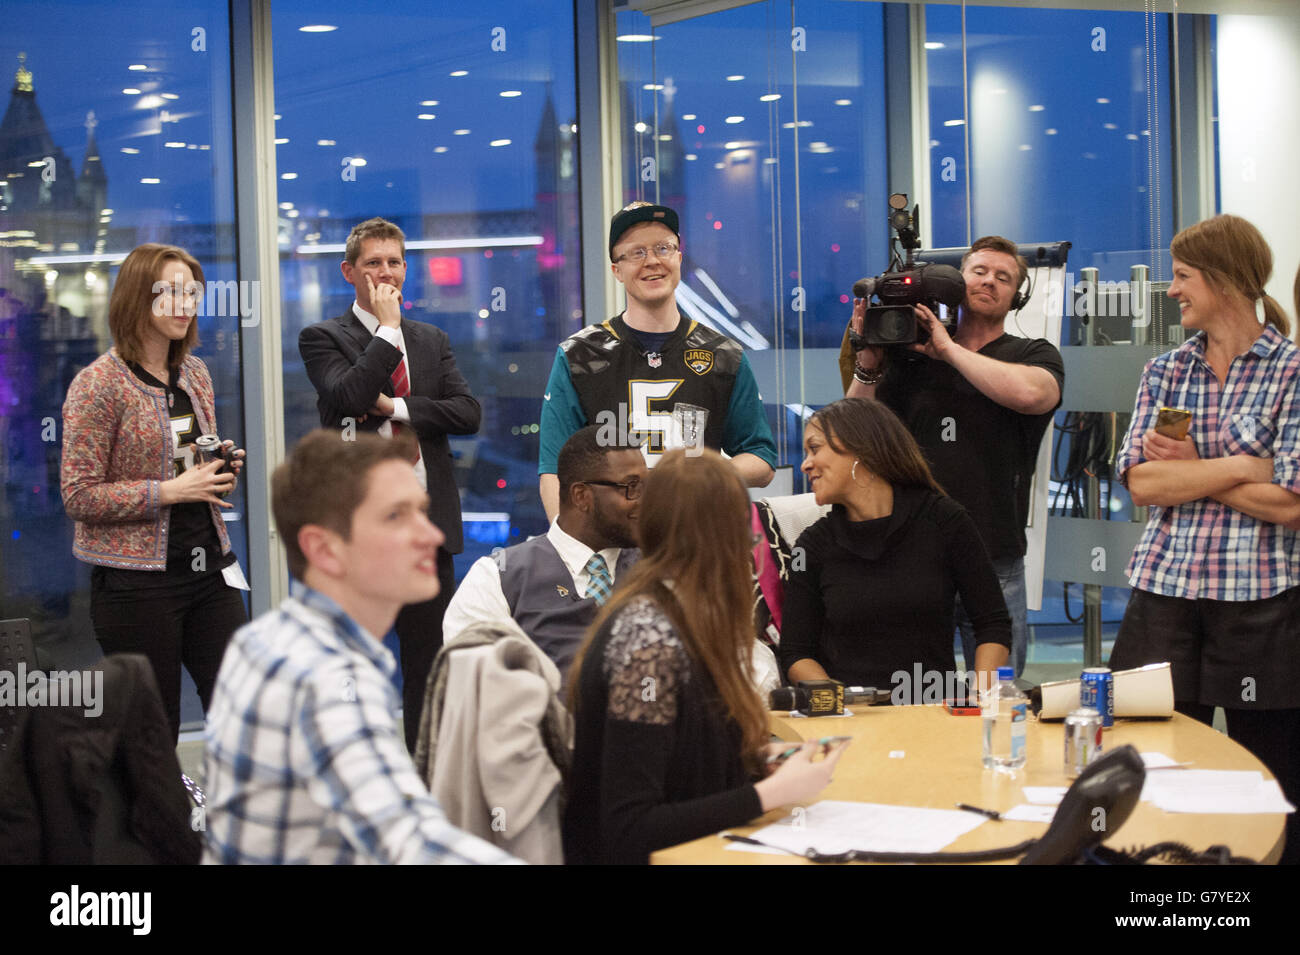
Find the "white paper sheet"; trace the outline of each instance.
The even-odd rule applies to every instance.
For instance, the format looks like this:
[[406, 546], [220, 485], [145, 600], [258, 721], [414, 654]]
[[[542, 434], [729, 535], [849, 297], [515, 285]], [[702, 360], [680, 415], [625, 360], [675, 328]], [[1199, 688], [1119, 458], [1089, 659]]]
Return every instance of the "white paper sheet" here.
[[1230, 771], [1186, 769], [1148, 774], [1141, 798], [1168, 812], [1209, 813], [1286, 813], [1296, 809], [1284, 797], [1276, 781], [1265, 781], [1259, 771]]
[[1033, 787], [1027, 786], [1021, 788], [1028, 803], [1037, 805], [1054, 806], [1058, 805], [1064, 796], [1068, 787], [1063, 786], [1057, 787], [1047, 786]]
[[1022, 821], [1046, 823], [1051, 822], [1057, 810], [1056, 805], [1021, 804], [1002, 814], [1002, 819], [1010, 821]]
[[[751, 838], [801, 854], [811, 847], [825, 853], [837, 853], [852, 849], [893, 852], [938, 852], [961, 836], [989, 820], [970, 812], [909, 807], [867, 803], [826, 800], [795, 812], [778, 822], [754, 832]], [[727, 848], [739, 851], [761, 851], [785, 854], [776, 850], [732, 843]]]

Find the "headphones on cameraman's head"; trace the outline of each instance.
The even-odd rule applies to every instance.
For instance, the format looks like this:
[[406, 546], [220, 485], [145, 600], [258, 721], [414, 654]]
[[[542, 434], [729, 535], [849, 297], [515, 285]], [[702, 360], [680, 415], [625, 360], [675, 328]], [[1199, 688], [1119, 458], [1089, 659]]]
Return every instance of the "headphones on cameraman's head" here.
[[1010, 304], [1010, 311], [1019, 312], [1030, 301], [1033, 291], [1032, 274], [1029, 268], [1026, 268], [1025, 278], [1020, 284]]

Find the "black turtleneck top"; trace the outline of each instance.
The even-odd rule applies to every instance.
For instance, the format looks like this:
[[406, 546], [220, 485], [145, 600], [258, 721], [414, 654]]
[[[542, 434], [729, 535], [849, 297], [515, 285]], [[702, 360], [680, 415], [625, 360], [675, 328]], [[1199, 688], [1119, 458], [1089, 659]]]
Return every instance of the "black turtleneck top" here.
[[1011, 646], [1010, 620], [994, 569], [972, 519], [961, 505], [940, 493], [920, 488], [894, 488], [894, 511], [884, 518], [852, 523], [841, 505], [803, 532], [795, 545], [790, 578], [785, 593], [780, 659], [783, 676], [798, 659], [811, 658], [821, 664], [831, 678], [853, 685], [893, 688], [897, 670], [913, 676], [915, 663], [940, 673], [954, 670], [954, 597], [960, 595], [974, 625], [977, 644], [992, 642]]

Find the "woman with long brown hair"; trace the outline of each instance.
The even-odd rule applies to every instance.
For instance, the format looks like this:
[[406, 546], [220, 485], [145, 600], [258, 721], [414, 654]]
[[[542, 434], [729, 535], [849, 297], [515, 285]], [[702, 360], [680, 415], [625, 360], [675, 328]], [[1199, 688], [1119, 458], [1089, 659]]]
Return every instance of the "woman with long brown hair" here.
[[650, 852], [743, 823], [776, 806], [812, 799], [827, 785], [842, 747], [815, 763], [809, 745], [765, 777], [768, 733], [765, 708], [753, 689], [750, 673], [753, 642], [751, 537], [748, 496], [735, 471], [718, 453], [707, 449], [692, 457], [680, 450], [667, 453], [649, 475], [638, 516], [642, 557], [602, 610], [575, 662], [569, 684], [575, 723], [575, 745], [564, 831], [567, 863], [646, 863]]
[[180, 725], [181, 665], [191, 673], [206, 711], [226, 643], [247, 617], [239, 587], [246, 589], [219, 510], [232, 506], [222, 498], [232, 490], [244, 453], [225, 442], [234, 469], [198, 460], [194, 443], [200, 435], [217, 433], [213, 387], [206, 365], [190, 352], [198, 342], [196, 316], [204, 278], [200, 264], [182, 248], [150, 243], [135, 248], [122, 263], [109, 302], [109, 323], [115, 346], [75, 376], [65, 401], [61, 482], [65, 511], [75, 522], [73, 556], [92, 565], [90, 610], [95, 633], [105, 653], [138, 652], [150, 658], [174, 740]]
[[[1136, 505], [1151, 505], [1150, 520], [1127, 568], [1132, 592], [1109, 663], [1113, 670], [1170, 661], [1177, 710], [1209, 724], [1216, 706], [1223, 706], [1228, 734], [1257, 755], [1279, 779], [1290, 801], [1300, 800], [1300, 537], [1300, 351], [1287, 337], [1289, 322], [1280, 305], [1263, 291], [1272, 271], [1272, 251], [1256, 227], [1240, 217], [1222, 214], [1181, 231], [1172, 241], [1173, 280], [1166, 294], [1178, 302], [1182, 327], [1196, 332], [1182, 346], [1148, 361], [1139, 387], [1133, 417], [1114, 467]], [[1189, 430], [1180, 437], [1160, 421], [1162, 407], [1191, 412]], [[1291, 814], [1285, 861], [1300, 862], [1300, 814]]]
[[832, 678], [846, 683], [895, 689], [895, 702], [923, 702], [914, 672], [934, 673], [942, 685], [951, 685], [944, 675], [954, 673], [954, 597], [960, 596], [976, 630], [975, 666], [986, 686], [996, 685], [996, 668], [1005, 664], [1011, 642], [1010, 620], [995, 572], [972, 518], [937, 485], [916, 442], [890, 409], [872, 398], [845, 398], [817, 411], [806, 424], [804, 470], [819, 505], [832, 505], [832, 511], [801, 534], [794, 548], [796, 560], [786, 589], [781, 664], [790, 681]]

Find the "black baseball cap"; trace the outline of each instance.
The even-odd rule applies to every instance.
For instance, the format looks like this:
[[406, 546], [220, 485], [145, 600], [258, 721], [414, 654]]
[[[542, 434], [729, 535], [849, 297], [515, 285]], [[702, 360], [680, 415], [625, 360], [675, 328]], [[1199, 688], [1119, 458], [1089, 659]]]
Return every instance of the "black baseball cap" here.
[[621, 236], [634, 225], [644, 222], [659, 222], [671, 230], [680, 240], [679, 221], [677, 213], [671, 208], [660, 205], [644, 205], [620, 210], [611, 221], [609, 240], [609, 253], [612, 259], [614, 247]]

